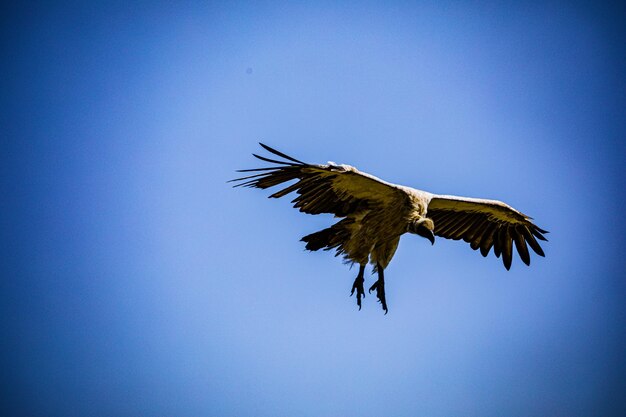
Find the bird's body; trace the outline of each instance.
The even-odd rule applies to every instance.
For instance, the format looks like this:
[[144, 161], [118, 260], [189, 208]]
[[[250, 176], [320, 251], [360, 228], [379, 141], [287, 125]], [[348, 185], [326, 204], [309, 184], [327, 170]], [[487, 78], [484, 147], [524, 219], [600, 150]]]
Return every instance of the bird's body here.
[[[398, 186], [384, 182], [376, 177], [369, 176], [374, 180], [397, 190], [374, 206], [365, 207], [347, 214], [345, 218], [331, 227], [320, 232], [322, 236], [326, 235], [325, 230], [332, 231], [323, 248], [328, 249], [337, 247], [338, 253], [343, 254], [346, 260], [361, 264], [371, 263], [386, 268], [396, 251], [401, 235], [407, 232], [407, 228], [409, 224], [423, 218], [431, 194], [407, 187]], [[307, 244], [307, 249], [317, 250], [322, 242], [315, 238], [321, 235], [313, 234], [302, 238]], [[351, 171], [358, 175], [363, 175], [356, 168], [344, 165], [333, 169]], [[363, 194], [368, 192], [364, 189]]]
[[456, 240], [463, 239], [475, 250], [479, 249], [485, 257], [493, 246], [496, 257], [502, 256], [504, 265], [508, 270], [511, 264], [513, 242], [523, 262], [529, 265], [530, 259], [527, 244], [540, 256], [544, 254], [536, 239], [545, 240], [543, 234], [547, 232], [534, 225], [529, 217], [500, 201], [438, 195], [408, 187], [389, 183], [350, 166], [331, 163], [324, 165], [307, 164], [288, 156], [265, 145], [261, 144], [267, 150], [287, 161], [279, 161], [256, 155], [259, 159], [280, 165], [275, 167], [244, 170], [240, 172], [261, 172], [232, 181], [242, 181], [238, 185], [264, 189], [293, 180], [299, 181], [269, 196], [277, 199], [294, 191], [299, 195], [291, 202], [302, 212], [310, 214], [331, 213], [342, 219], [330, 227], [301, 238], [309, 250], [334, 250], [348, 262], [360, 264], [359, 273], [353, 285], [352, 292], [357, 291], [357, 301], [360, 309], [363, 294], [364, 270], [367, 263], [372, 263], [379, 276], [378, 280], [369, 290], [375, 290], [384, 310], [387, 311], [384, 287], [384, 271], [393, 257], [402, 235], [408, 232], [427, 238], [434, 244], [435, 235]]

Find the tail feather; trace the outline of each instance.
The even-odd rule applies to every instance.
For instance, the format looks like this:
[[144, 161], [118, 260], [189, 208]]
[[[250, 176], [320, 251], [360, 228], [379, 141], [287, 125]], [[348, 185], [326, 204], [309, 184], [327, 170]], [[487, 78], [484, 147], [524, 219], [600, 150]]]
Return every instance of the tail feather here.
[[311, 234], [304, 237], [300, 240], [307, 243], [305, 249], [312, 251], [316, 251], [320, 249], [325, 248], [330, 246], [336, 231], [332, 227]]
[[301, 241], [306, 242], [306, 250], [316, 251], [320, 249], [329, 250], [336, 248], [335, 256], [345, 253], [343, 245], [350, 239], [351, 233], [350, 229], [351, 219], [343, 219], [343, 220], [326, 229], [313, 233], [302, 238]]

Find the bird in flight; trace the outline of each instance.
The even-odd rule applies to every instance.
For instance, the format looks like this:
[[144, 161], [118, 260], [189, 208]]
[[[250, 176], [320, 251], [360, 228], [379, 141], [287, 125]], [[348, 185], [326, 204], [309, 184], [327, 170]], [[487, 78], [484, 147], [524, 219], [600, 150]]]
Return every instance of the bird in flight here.
[[530, 264], [529, 246], [537, 255], [545, 256], [537, 240], [548, 241], [543, 235], [549, 233], [535, 225], [528, 216], [500, 201], [435, 194], [400, 185], [393, 184], [361, 171], [352, 166], [329, 162], [325, 165], [305, 163], [261, 143], [263, 148], [282, 160], [252, 154], [257, 158], [276, 165], [268, 167], [238, 170], [254, 174], [231, 180], [238, 186], [266, 189], [296, 180], [268, 197], [279, 198], [296, 191], [297, 197], [291, 201], [299, 211], [309, 214], [329, 213], [341, 219], [330, 227], [303, 237], [307, 250], [335, 250], [335, 256], [342, 255], [347, 263], [360, 265], [359, 272], [352, 286], [351, 295], [356, 292], [357, 306], [361, 309], [364, 287], [365, 266], [370, 262], [379, 279], [368, 289], [374, 291], [386, 315], [388, 310], [385, 292], [384, 270], [390, 262], [404, 233], [416, 234], [427, 239], [434, 245], [435, 236], [457, 240], [463, 240], [486, 257], [492, 248], [496, 257], [501, 257], [507, 271], [511, 267], [514, 244], [521, 259], [526, 265]]

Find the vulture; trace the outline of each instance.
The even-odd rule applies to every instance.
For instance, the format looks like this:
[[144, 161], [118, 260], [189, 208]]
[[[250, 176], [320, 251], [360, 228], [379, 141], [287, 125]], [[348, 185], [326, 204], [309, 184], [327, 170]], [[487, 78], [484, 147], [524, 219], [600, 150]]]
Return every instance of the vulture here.
[[537, 240], [548, 241], [544, 236], [547, 232], [533, 223], [531, 218], [501, 201], [436, 194], [390, 183], [363, 172], [352, 166], [330, 162], [326, 164], [309, 164], [289, 156], [264, 144], [259, 144], [280, 160], [254, 154], [256, 158], [275, 165], [268, 167], [237, 170], [253, 174], [228, 181], [237, 183], [234, 187], [242, 186], [264, 189], [280, 185], [284, 187], [270, 195], [269, 198], [279, 198], [294, 192], [298, 195], [291, 201], [299, 211], [309, 214], [330, 213], [340, 220], [330, 227], [302, 237], [308, 251], [335, 250], [335, 256], [342, 255], [346, 263], [360, 265], [359, 272], [353, 283], [350, 296], [356, 292], [356, 301], [360, 311], [364, 292], [364, 274], [367, 263], [373, 264], [373, 273], [377, 273], [377, 281], [368, 289], [374, 291], [386, 315], [388, 308], [385, 293], [384, 269], [388, 266], [398, 246], [400, 237], [406, 233], [419, 235], [434, 244], [435, 236], [468, 242], [473, 250], [479, 250], [485, 258], [492, 248], [496, 258], [501, 256], [505, 269], [510, 270], [514, 244], [520, 258], [526, 265], [530, 264], [529, 246], [538, 255], [545, 256]]

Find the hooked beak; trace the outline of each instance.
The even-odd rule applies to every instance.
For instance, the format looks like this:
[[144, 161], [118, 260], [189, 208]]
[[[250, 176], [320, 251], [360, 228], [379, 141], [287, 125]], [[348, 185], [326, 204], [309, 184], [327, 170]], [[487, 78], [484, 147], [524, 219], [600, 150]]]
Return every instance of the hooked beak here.
[[434, 245], [435, 241], [435, 236], [432, 230], [428, 229], [424, 227], [420, 227], [419, 229], [418, 227], [417, 233], [418, 235], [427, 239], [431, 242], [431, 245]]

